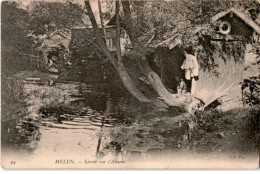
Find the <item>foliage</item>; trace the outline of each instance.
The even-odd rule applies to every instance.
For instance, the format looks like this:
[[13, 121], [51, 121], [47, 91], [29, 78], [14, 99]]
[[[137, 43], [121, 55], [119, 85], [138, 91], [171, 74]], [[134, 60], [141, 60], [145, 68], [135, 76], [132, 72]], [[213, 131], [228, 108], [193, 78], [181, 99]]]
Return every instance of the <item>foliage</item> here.
[[196, 116], [191, 118], [189, 122], [190, 131], [189, 132], [188, 148], [191, 150], [202, 150], [203, 152], [207, 152], [212, 151], [214, 147], [217, 143], [215, 141], [218, 132], [223, 131], [223, 125], [229, 125], [231, 122], [231, 118], [228, 119], [226, 116], [226, 119], [224, 113], [215, 109], [210, 109], [204, 112], [200, 112], [196, 113]]
[[[227, 38], [223, 37], [223, 44], [216, 43], [211, 41], [212, 37], [216, 37], [215, 28], [220, 24], [217, 22], [211, 23], [211, 17], [220, 12], [228, 9], [232, 7], [235, 7], [246, 13], [250, 18], [249, 9], [258, 9], [258, 3], [252, 0], [244, 2], [241, 0], [237, 1], [223, 0], [211, 0], [213, 1], [205, 0], [188, 0], [181, 1], [177, 0], [169, 1], [158, 0], [156, 1], [131, 1], [132, 12], [132, 16], [134, 23], [134, 30], [137, 36], [141, 36], [145, 33], [152, 31], [155, 35], [155, 37], [159, 36], [163, 38], [171, 31], [178, 35], [182, 42], [182, 46], [185, 48], [192, 47], [194, 51], [198, 51], [198, 59], [200, 64], [203, 69], [212, 72], [217, 75], [216, 67], [218, 66], [214, 61], [214, 59], [217, 55], [224, 59], [225, 61], [232, 57], [239, 62], [243, 56], [245, 47], [243, 42], [225, 42]], [[243, 40], [240, 38], [230, 38], [236, 40]]]
[[197, 112], [195, 116], [190, 119], [188, 125], [189, 125], [188, 138], [188, 143], [186, 143], [186, 148], [193, 151], [200, 152], [209, 152], [226, 150], [228, 152], [236, 153], [251, 152], [255, 152], [259, 146], [259, 109], [256, 107], [246, 109], [246, 108], [241, 109], [241, 108], [223, 112], [216, 109], [208, 108], [208, 110], [201, 112]]
[[[256, 105], [258, 106], [260, 102], [260, 75], [259, 73], [246, 79], [242, 82], [241, 87], [242, 95], [242, 99], [243, 105], [247, 105], [252, 106]], [[260, 43], [259, 41], [257, 42], [250, 43], [252, 44], [252, 53], [256, 55], [256, 65], [260, 65]]]
[[256, 108], [253, 108], [247, 113], [246, 117], [243, 118], [243, 122], [246, 124], [242, 127], [242, 129], [245, 133], [244, 138], [245, 136], [246, 141], [247, 141], [254, 144], [256, 149], [259, 149], [260, 147], [259, 141], [260, 139], [260, 131], [259, 133], [260, 127], [259, 128], [260, 124], [260, 110]]
[[256, 59], [257, 60], [256, 63], [259, 64], [260, 64], [260, 42], [259, 41], [257, 42], [252, 44], [253, 49], [252, 50], [253, 53], [257, 56]]
[[183, 1], [177, 0], [168, 1], [160, 0], [153, 1], [131, 1], [131, 4], [133, 13], [132, 17], [134, 21], [135, 31], [140, 34], [140, 32], [143, 33], [150, 31], [155, 31], [159, 33], [168, 30], [177, 30], [181, 33], [188, 33], [189, 31], [193, 31], [195, 26], [199, 26], [203, 24], [208, 24], [213, 16], [219, 12], [226, 10], [232, 7], [236, 7], [240, 8], [244, 11], [250, 9], [258, 9], [258, 4], [253, 0], [251, 0], [244, 2], [241, 0], [237, 1], [223, 0], [181, 0]]
[[[195, 44], [191, 45], [194, 49], [195, 48], [199, 64], [202, 69], [207, 70], [216, 74], [220, 73], [216, 71], [216, 67], [218, 67], [218, 66], [215, 62], [216, 58], [221, 58], [226, 62], [231, 59], [233, 58], [235, 61], [239, 62], [243, 61], [243, 59], [245, 51], [245, 43], [242, 38], [233, 36], [229, 38], [230, 39], [236, 40], [240, 40], [242, 41], [237, 41], [227, 42], [228, 38], [228, 36], [220, 37], [214, 33], [205, 35], [201, 33], [197, 33], [197, 38], [194, 38], [193, 44], [195, 41]], [[216, 40], [216, 38], [221, 40], [222, 39], [224, 41], [216, 41], [212, 40], [215, 38]]]
[[23, 100], [25, 96], [24, 97], [23, 90], [23, 84], [15, 78], [8, 78], [4, 75], [2, 75], [1, 80], [1, 126], [1, 135], [5, 135], [1, 137], [2, 146], [3, 146], [10, 143], [13, 144], [16, 140], [16, 144], [18, 140], [19, 141], [20, 134], [16, 132], [14, 134], [16, 123], [25, 117], [27, 113], [27, 111], [25, 108], [25, 103]]
[[2, 110], [1, 113], [2, 117], [2, 121], [11, 117], [17, 112], [20, 112], [22, 108], [25, 104], [23, 100], [25, 96], [23, 94], [23, 85], [21, 82], [14, 78], [7, 78], [6, 76], [2, 75], [1, 80], [1, 106]]
[[52, 102], [41, 107], [38, 112], [42, 114], [47, 117], [52, 116], [58, 117], [63, 114], [75, 114], [75, 112], [80, 110], [83, 106], [82, 104], [78, 104], [68, 103], [69, 104], [62, 103], [55, 101]]
[[243, 80], [241, 88], [242, 92], [242, 99], [243, 105], [247, 105], [251, 106], [258, 105], [260, 104], [260, 75], [256, 76], [252, 76], [247, 79], [244, 79], [244, 82]]
[[3, 1], [2, 4], [2, 11], [1, 16], [2, 24], [1, 29], [2, 29], [1, 33], [2, 39], [1, 37], [2, 47], [2, 73], [8, 74], [12, 74], [22, 70], [27, 70], [32, 69], [36, 67], [36, 62], [32, 61], [35, 55], [35, 50], [33, 46], [34, 44], [34, 39], [28, 35], [30, 30], [28, 30], [30, 17], [27, 11], [21, 8], [19, 3], [10, 1]]
[[145, 152], [146, 151], [150, 148], [164, 148], [164, 140], [162, 136], [157, 134], [154, 134], [154, 132], [150, 132], [154, 129], [153, 128], [146, 124], [148, 123], [144, 123], [138, 124], [140, 123], [135, 123], [131, 126], [121, 126], [114, 128], [113, 129], [109, 131], [109, 137], [110, 135], [114, 142], [115, 141], [119, 143], [126, 149], [132, 151], [136, 150]]
[[82, 19], [83, 9], [77, 4], [73, 3], [70, 1], [61, 2], [59, 1], [54, 2], [38, 1], [39, 2], [34, 1], [36, 2], [31, 2], [30, 6], [33, 8], [30, 11], [31, 20], [30, 21], [30, 29], [33, 33], [37, 35], [44, 34], [48, 31], [51, 31], [59, 29], [60, 30], [65, 30], [70, 29], [76, 26], [81, 26], [83, 25], [81, 19]]
[[113, 16], [115, 14], [115, 10], [114, 5], [115, 5], [115, 1], [111, 0], [100, 0], [101, 3], [102, 15], [101, 15], [104, 20], [110, 20]]

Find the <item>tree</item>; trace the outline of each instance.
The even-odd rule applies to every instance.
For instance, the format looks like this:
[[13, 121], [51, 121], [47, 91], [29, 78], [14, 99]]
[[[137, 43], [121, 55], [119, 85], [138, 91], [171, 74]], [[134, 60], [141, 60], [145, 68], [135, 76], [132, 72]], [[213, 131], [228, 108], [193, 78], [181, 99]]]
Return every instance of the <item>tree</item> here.
[[187, 34], [187, 30], [192, 30], [194, 26], [198, 26], [210, 22], [212, 16], [222, 11], [224, 11], [232, 7], [237, 8], [250, 16], [250, 10], [259, 11], [259, 4], [254, 0], [249, 0], [245, 1], [241, 0], [234, 1], [226, 0], [173, 0], [169, 1], [161, 0], [155, 1], [129, 1], [131, 10], [131, 17], [133, 21], [134, 27], [135, 32], [147, 32], [153, 30], [160, 32], [162, 32], [168, 29], [179, 29]]
[[1, 38], [2, 44], [1, 42], [2, 52], [2, 73], [6, 73], [9, 75], [17, 72], [23, 70], [28, 70], [34, 67], [33, 59], [35, 56], [36, 51], [34, 47], [34, 39], [29, 36], [29, 29], [28, 31], [30, 17], [28, 12], [25, 9], [21, 8], [21, 4], [15, 2], [7, 1], [3, 1], [2, 4], [2, 13], [1, 17], [2, 21], [1, 32]]
[[162, 82], [159, 76], [150, 68], [148, 63], [146, 57], [145, 47], [138, 41], [137, 35], [138, 34], [134, 33], [132, 20], [131, 19], [131, 10], [129, 1], [122, 1], [124, 13], [124, 18], [127, 23], [125, 23], [125, 28], [133, 45], [134, 48], [133, 48], [137, 56], [136, 57], [136, 61], [137, 61], [140, 68], [155, 91], [156, 91], [160, 98], [162, 100], [169, 106], [184, 106], [184, 103], [175, 98], [166, 88]]
[[31, 2], [30, 17], [31, 17], [30, 24], [30, 29], [34, 34], [38, 35], [42, 34], [46, 34], [46, 30], [49, 31], [58, 29], [61, 30], [68, 30], [76, 26], [83, 26], [82, 20], [81, 20], [83, 13], [83, 9], [80, 5], [73, 3], [69, 1], [62, 2], [56, 1], [58, 2], [34, 1], [36, 2]]
[[[150, 30], [155, 28], [158, 32], [165, 30], [176, 30], [180, 36], [184, 35], [183, 39], [184, 47], [191, 46], [195, 47], [197, 43], [195, 42], [197, 36], [194, 32], [195, 28], [202, 25], [207, 26], [210, 32], [211, 17], [217, 13], [221, 11], [226, 10], [231, 7], [236, 6], [241, 8], [245, 10], [248, 9], [257, 8], [257, 3], [253, 0], [246, 3], [239, 1], [233, 2], [226, 0], [215, 0], [211, 1], [205, 0], [195, 1], [197, 0], [182, 1], [177, 0], [173, 1], [161, 1], [151, 2], [150, 6], [148, 1], [146, 5], [148, 11], [144, 10], [145, 16], [140, 18], [150, 18], [150, 21], [146, 19], [144, 20], [147, 22], [146, 26], [151, 26]], [[134, 6], [131, 9], [131, 5], [129, 1], [122, 1], [123, 8], [124, 14], [125, 27], [126, 30], [134, 47], [134, 51], [136, 52], [137, 56], [136, 60], [147, 79], [150, 83], [159, 96], [167, 105], [171, 106], [186, 105], [179, 101], [170, 94], [167, 90], [161, 81], [160, 77], [149, 67], [146, 57], [147, 53], [144, 45], [138, 41], [138, 31], [141, 31], [141, 29], [136, 29], [133, 24], [132, 20], [132, 10]], [[151, 13], [147, 12], [151, 10]], [[139, 19], [138, 15], [136, 18]]]
[[[123, 24], [122, 26], [126, 31], [130, 39], [133, 46], [133, 51], [135, 54], [133, 57], [139, 66], [140, 69], [158, 95], [161, 100], [169, 106], [183, 106], [188, 109], [188, 107], [185, 103], [181, 102], [172, 95], [166, 88], [159, 77], [150, 67], [147, 61], [147, 50], [144, 44], [139, 42], [138, 37], [144, 32], [155, 30], [157, 34], [164, 31], [175, 29], [178, 33], [183, 39], [184, 47], [189, 46], [195, 46], [196, 44], [194, 41], [197, 36], [194, 33], [195, 28], [202, 25], [210, 27], [211, 17], [217, 13], [226, 10], [231, 7], [243, 4], [243, 2], [241, 1], [232, 2], [227, 0], [215, 0], [211, 1], [205, 0], [186, 0], [182, 1], [176, 0], [174, 1], [159, 1], [145, 2], [141, 3], [142, 8], [137, 10], [138, 2], [130, 1], [121, 1], [123, 8]], [[88, 12], [90, 12], [91, 6], [87, 7], [88, 0], [85, 2]], [[145, 25], [146, 29], [143, 29]]]
[[[139, 89], [137, 89], [137, 88], [127, 72], [127, 71], [122, 62], [121, 55], [120, 51], [119, 51], [117, 51], [117, 58], [109, 51], [106, 44], [103, 39], [102, 34], [98, 28], [98, 26], [93, 12], [89, 1], [85, 1], [85, 5], [88, 13], [88, 15], [92, 24], [92, 25], [97, 42], [101, 49], [108, 58], [118, 73], [123, 84], [126, 89], [135, 97], [140, 101], [143, 102], [150, 102], [150, 100], [145, 97]], [[118, 38], [117, 41], [117, 48], [119, 45], [119, 50], [120, 50], [120, 43]], [[117, 16], [119, 15], [119, 11], [118, 9], [116, 14]], [[120, 27], [117, 21], [117, 28]], [[119, 8], [117, 3], [117, 9]], [[116, 36], [119, 37], [121, 36]]]

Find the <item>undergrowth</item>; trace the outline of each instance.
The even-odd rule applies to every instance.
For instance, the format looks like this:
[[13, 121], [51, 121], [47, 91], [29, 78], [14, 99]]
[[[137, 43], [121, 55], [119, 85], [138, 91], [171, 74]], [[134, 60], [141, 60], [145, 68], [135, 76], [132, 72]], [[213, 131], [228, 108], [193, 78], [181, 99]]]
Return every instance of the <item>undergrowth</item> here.
[[194, 117], [189, 121], [189, 127], [187, 149], [196, 152], [200, 152], [205, 153], [217, 151], [222, 151], [238, 153], [247, 153], [254, 152], [259, 146], [259, 111], [253, 108], [249, 109], [240, 108], [240, 109], [223, 112], [215, 109], [211, 109], [203, 112], [200, 112]]
[[63, 114], [75, 114], [79, 112], [80, 112], [81, 108], [85, 106], [81, 103], [77, 104], [71, 103], [67, 103], [52, 101], [54, 102], [52, 102], [41, 107], [38, 112], [45, 116], [45, 117], [54, 116], [59, 116]]
[[18, 121], [19, 121], [25, 117], [27, 113], [25, 106], [23, 89], [23, 85], [20, 81], [15, 78], [11, 77], [2, 76], [1, 79], [1, 136], [2, 134], [1, 139], [2, 145], [13, 143], [19, 136], [17, 133], [14, 133], [15, 127]]

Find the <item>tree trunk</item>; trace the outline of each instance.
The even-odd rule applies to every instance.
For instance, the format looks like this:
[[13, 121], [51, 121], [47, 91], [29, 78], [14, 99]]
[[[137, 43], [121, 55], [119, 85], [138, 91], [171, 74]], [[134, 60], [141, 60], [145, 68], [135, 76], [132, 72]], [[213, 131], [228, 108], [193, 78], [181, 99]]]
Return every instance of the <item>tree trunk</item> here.
[[145, 49], [139, 42], [137, 37], [133, 31], [133, 26], [131, 18], [131, 12], [130, 5], [129, 1], [122, 1], [124, 13], [125, 21], [125, 30], [126, 30], [133, 45], [134, 49], [135, 52], [139, 55], [137, 59], [136, 59], [140, 68], [153, 88], [157, 93], [158, 94], [160, 99], [164, 101], [167, 105], [172, 106], [184, 106], [185, 104], [174, 97], [173, 96], [165, 87], [160, 78], [150, 67], [146, 58], [145, 54]]
[[104, 27], [103, 16], [102, 18], [103, 14], [102, 16], [102, 11], [101, 0], [98, 0], [98, 1], [99, 15], [102, 28], [103, 35], [106, 36], [105, 30]]
[[167, 105], [172, 106], [181, 106], [185, 104], [179, 101], [179, 100], [174, 97], [173, 96], [166, 88], [162, 82], [160, 78], [150, 67], [145, 56], [141, 56], [141, 59], [139, 59], [139, 66], [143, 73], [146, 77], [147, 79], [150, 83], [153, 88], [157, 93], [159, 95], [160, 99], [164, 101]]
[[152, 102], [144, 96], [142, 92], [138, 89], [137, 88], [128, 74], [126, 69], [121, 61], [118, 62], [114, 55], [109, 51], [106, 44], [102, 38], [99, 31], [97, 23], [89, 1], [85, 1], [85, 5], [88, 12], [88, 15], [91, 21], [93, 28], [94, 33], [96, 37], [96, 39], [101, 49], [105, 54], [113, 65], [118, 73], [120, 78], [123, 83], [124, 87], [137, 99], [141, 102]]

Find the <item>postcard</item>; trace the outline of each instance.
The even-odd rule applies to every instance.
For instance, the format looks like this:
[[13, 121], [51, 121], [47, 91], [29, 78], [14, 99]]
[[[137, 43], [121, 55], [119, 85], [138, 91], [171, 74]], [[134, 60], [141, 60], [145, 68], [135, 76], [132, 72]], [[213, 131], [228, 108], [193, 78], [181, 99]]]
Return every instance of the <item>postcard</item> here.
[[42, 0], [10, 1], [1, 1], [1, 166], [5, 169], [255, 169], [259, 168], [260, 136], [259, 118], [260, 88], [260, 0], [148, 0], [139, 1], [133, 0]]

